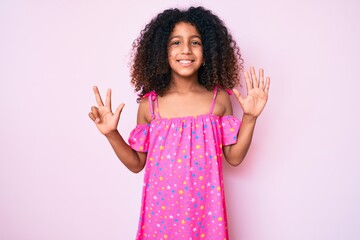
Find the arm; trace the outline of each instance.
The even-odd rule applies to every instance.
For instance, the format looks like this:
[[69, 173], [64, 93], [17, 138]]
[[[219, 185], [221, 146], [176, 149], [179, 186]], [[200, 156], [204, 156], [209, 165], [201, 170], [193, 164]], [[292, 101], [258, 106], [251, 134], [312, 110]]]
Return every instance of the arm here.
[[[238, 166], [242, 162], [246, 155], [250, 146], [257, 118], [261, 113], [265, 106], [268, 98], [268, 94], [270, 85], [270, 79], [268, 76], [266, 79], [266, 83], [264, 83], [264, 73], [263, 69], [260, 69], [259, 74], [259, 80], [257, 79], [254, 68], [252, 66], [250, 69], [250, 75], [245, 71], [245, 77], [247, 89], [247, 95], [245, 98], [241, 96], [239, 92], [235, 89], [232, 89], [244, 113], [243, 115], [242, 122], [237, 138], [237, 142], [234, 144], [229, 146], [225, 146], [223, 151], [226, 159], [230, 164], [234, 166]], [[231, 106], [227, 108], [230, 114], [232, 114], [232, 110]]]
[[[106, 103], [104, 107], [104, 105], [97, 87], [95, 86], [93, 88], [98, 107], [93, 106], [89, 115], [96, 125], [98, 129], [107, 139], [111, 145], [115, 153], [122, 163], [131, 171], [135, 173], [140, 172], [144, 168], [146, 157], [146, 153], [137, 152], [130, 147], [125, 141], [118, 131], [117, 127], [124, 104], [119, 105], [114, 113], [112, 112], [111, 103], [111, 91], [112, 90], [108, 89], [106, 97]], [[140, 106], [139, 111], [140, 113]]]

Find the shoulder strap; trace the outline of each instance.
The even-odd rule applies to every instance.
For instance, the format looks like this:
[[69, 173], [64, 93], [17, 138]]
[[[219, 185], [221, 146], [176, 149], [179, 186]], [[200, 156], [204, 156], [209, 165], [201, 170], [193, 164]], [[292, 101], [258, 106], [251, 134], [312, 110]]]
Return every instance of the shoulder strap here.
[[210, 114], [212, 114], [215, 104], [216, 97], [217, 95], [218, 87], [216, 86], [215, 85], [213, 98], [210, 110]]
[[[155, 91], [151, 91], [153, 92], [150, 92], [144, 95], [144, 97], [148, 97], [148, 98], [150, 113], [152, 119], [159, 118], [159, 114], [158, 107], [157, 99]], [[155, 106], [156, 114], [154, 114], [154, 111], [153, 102], [155, 102]]]
[[[215, 86], [214, 90], [214, 94], [211, 107], [210, 110], [210, 114], [212, 114], [215, 104], [216, 100], [216, 98], [218, 91], [218, 86]], [[226, 92], [230, 95], [234, 94], [233, 93], [231, 89], [225, 89]]]
[[155, 110], [155, 118], [159, 119], [160, 117], [158, 103], [158, 99], [156, 93], [155, 95], [155, 100], [154, 101], [155, 107], [154, 112]]

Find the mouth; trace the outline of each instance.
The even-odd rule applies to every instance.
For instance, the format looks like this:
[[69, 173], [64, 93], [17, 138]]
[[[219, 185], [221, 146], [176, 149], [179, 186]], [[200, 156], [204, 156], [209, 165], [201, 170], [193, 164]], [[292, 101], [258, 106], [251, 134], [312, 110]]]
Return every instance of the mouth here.
[[177, 60], [177, 63], [178, 61], [181, 65], [186, 66], [187, 66], [193, 63], [195, 60], [188, 60], [182, 59], [184, 60]]

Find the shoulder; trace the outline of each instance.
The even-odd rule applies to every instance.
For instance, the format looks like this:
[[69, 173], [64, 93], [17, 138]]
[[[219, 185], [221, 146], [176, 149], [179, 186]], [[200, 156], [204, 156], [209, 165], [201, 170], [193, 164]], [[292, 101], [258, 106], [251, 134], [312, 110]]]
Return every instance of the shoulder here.
[[140, 102], [138, 107], [137, 120], [137, 124], [145, 124], [150, 123], [152, 119], [151, 118], [149, 104], [149, 100], [147, 97], [143, 97]]
[[232, 115], [232, 105], [230, 97], [228, 92], [225, 90], [221, 88], [218, 88], [218, 90], [216, 98], [216, 102], [214, 110], [214, 113], [220, 116], [231, 115]]

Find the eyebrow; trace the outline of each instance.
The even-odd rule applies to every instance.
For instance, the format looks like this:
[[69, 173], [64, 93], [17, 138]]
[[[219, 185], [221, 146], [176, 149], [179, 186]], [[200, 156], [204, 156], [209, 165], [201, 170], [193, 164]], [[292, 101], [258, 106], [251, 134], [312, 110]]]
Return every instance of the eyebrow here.
[[[169, 40], [171, 40], [175, 38], [184, 38], [182, 36], [178, 35], [174, 36], [170, 36]], [[198, 35], [193, 35], [189, 37], [192, 38], [197, 38], [201, 39], [202, 38]]]

